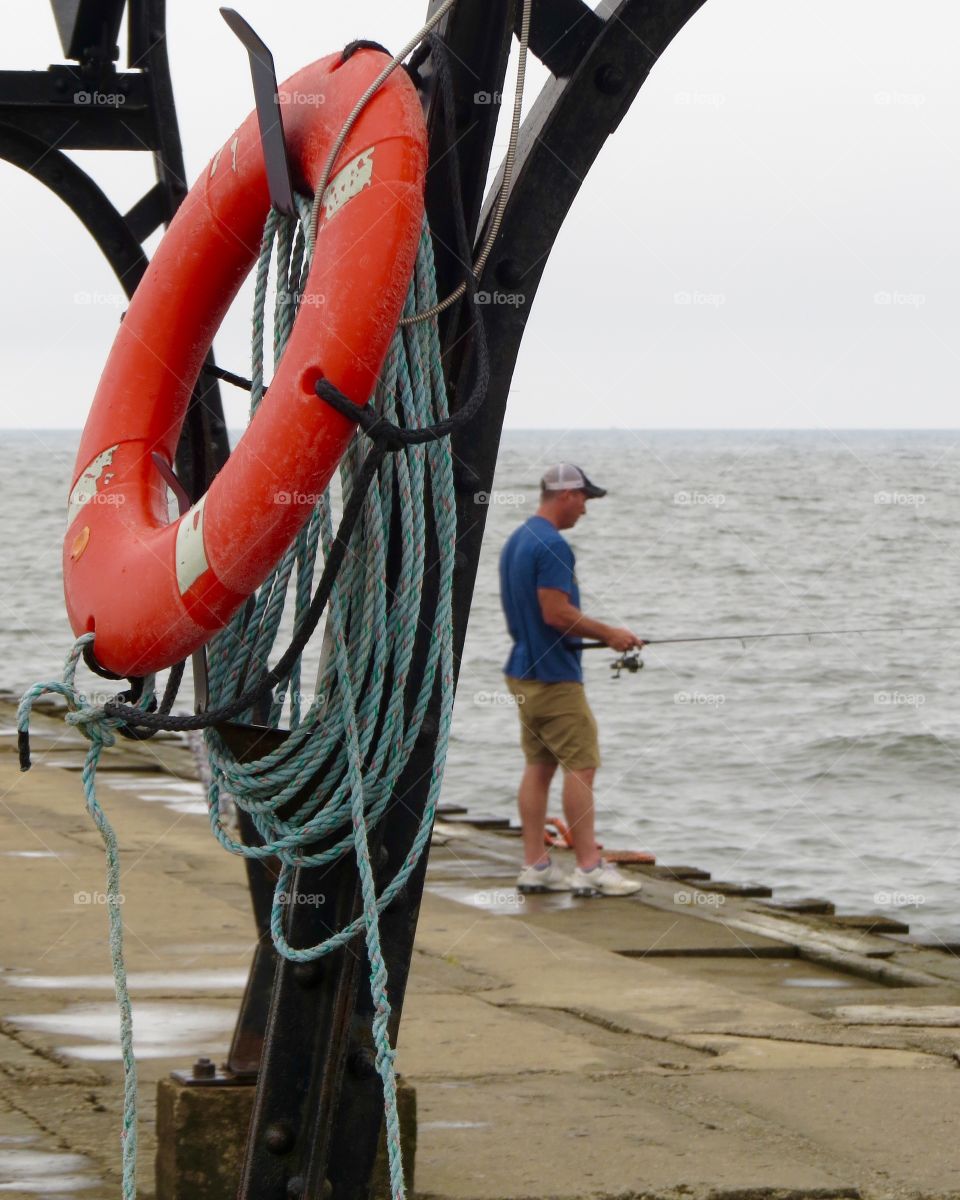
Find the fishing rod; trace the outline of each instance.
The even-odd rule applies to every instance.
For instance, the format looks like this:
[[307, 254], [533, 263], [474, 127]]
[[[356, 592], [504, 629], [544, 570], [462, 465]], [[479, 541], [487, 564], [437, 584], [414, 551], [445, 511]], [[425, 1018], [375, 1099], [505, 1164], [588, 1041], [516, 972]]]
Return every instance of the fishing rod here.
[[[869, 627], [776, 632], [694, 636], [642, 639], [645, 645], [686, 644], [707, 642], [738, 641], [744, 644], [748, 641], [781, 638], [829, 636], [847, 634], [937, 632], [956, 629], [960, 626], [923, 626], [919, 627], [885, 626], [881, 627]], [[617, 679], [623, 669], [634, 673], [644, 666], [639, 650], [623, 652], [610, 665]], [[610, 649], [603, 641], [582, 642], [572, 648], [581, 650]]]

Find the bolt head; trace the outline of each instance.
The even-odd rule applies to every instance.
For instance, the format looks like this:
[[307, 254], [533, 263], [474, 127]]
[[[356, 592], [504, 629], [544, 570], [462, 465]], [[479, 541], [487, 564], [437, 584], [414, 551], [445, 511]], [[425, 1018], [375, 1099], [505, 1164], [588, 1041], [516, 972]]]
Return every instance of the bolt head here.
[[195, 1079], [206, 1079], [215, 1078], [216, 1074], [216, 1067], [213, 1061], [207, 1057], [198, 1057], [193, 1064], [192, 1074]]

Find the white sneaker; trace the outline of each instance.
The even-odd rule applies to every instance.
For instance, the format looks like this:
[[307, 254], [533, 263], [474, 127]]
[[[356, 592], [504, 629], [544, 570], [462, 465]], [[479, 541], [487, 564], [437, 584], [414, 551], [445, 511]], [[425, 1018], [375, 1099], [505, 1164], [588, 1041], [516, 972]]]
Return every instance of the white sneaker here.
[[522, 893], [537, 893], [567, 891], [571, 889], [570, 877], [566, 875], [562, 868], [551, 860], [545, 868], [539, 869], [533, 866], [525, 866], [518, 875], [516, 885], [518, 891]]
[[581, 897], [602, 896], [626, 896], [636, 894], [642, 890], [642, 884], [638, 881], [628, 878], [621, 873], [616, 866], [602, 859], [594, 869], [586, 870], [576, 867], [570, 877], [569, 885], [574, 894]]

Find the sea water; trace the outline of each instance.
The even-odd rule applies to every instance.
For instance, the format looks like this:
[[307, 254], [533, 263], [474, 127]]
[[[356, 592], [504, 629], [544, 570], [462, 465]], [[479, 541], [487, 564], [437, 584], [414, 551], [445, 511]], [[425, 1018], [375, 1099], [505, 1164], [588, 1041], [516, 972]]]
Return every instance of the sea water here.
[[[586, 689], [599, 723], [603, 764], [597, 776], [598, 838], [609, 847], [653, 850], [661, 862], [702, 866], [719, 879], [768, 882], [779, 899], [827, 896], [844, 911], [899, 915], [923, 938], [960, 941], [960, 864], [956, 796], [960, 743], [955, 696], [960, 667], [958, 434], [953, 432], [573, 431], [505, 432], [493, 492], [484, 498], [487, 528], [461, 673], [442, 799], [478, 812], [513, 815], [521, 764], [516, 711], [501, 678], [509, 646], [498, 597], [497, 556], [505, 537], [536, 510], [538, 478], [549, 463], [572, 460], [609, 491], [570, 532], [584, 611], [650, 639], [802, 630], [825, 631], [820, 637], [649, 646], [643, 671], [614, 678], [606, 650], [584, 654]], [[71, 638], [63, 612], [59, 557], [77, 432], [4, 432], [0, 438], [0, 514], [4, 567], [0, 588], [0, 686], [15, 690], [58, 673]], [[904, 632], [861, 634], [826, 632], [866, 626], [903, 626]], [[561, 814], [558, 779], [550, 811]]]

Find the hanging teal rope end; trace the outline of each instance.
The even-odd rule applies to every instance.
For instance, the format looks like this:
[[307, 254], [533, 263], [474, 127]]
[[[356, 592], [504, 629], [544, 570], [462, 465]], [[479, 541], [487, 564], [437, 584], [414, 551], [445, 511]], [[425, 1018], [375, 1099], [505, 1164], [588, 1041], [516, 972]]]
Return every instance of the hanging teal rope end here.
[[17, 743], [19, 763], [19, 768], [22, 773], [31, 770], [30, 739], [28, 729], [18, 729], [17, 739]]

